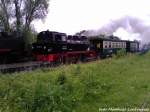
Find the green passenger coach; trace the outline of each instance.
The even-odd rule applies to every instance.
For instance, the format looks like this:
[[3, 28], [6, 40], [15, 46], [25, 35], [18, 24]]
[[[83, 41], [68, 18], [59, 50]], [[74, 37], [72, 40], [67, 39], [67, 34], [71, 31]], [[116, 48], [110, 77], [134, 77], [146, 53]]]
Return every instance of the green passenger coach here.
[[99, 57], [104, 58], [102, 57], [113, 56], [111, 55], [117, 53], [117, 51], [122, 49], [126, 52], [137, 52], [139, 48], [139, 43], [135, 41], [129, 41], [117, 39], [112, 39], [102, 38], [96, 37], [93, 37], [89, 38], [91, 44], [93, 48], [93, 50], [94, 48], [96, 52]]

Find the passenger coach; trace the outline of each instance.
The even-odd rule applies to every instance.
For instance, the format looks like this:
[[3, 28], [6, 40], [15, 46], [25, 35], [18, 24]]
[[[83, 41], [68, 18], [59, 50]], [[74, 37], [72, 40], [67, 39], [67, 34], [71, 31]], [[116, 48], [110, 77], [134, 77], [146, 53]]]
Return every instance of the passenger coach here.
[[113, 56], [111, 55], [117, 53], [117, 51], [122, 49], [126, 52], [138, 52], [139, 48], [139, 42], [135, 41], [129, 41], [117, 39], [111, 39], [103, 38], [95, 37], [91, 37], [89, 40], [93, 49], [95, 50], [98, 56], [104, 58], [102, 57]]

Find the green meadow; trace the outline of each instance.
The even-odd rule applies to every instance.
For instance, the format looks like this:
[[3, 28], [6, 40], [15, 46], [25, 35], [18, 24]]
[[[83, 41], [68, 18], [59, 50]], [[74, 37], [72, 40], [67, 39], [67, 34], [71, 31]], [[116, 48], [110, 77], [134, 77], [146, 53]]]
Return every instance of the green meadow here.
[[100, 109], [111, 108], [140, 108], [150, 108], [150, 53], [142, 55], [133, 55], [129, 54], [125, 56], [118, 58], [116, 57], [92, 62], [75, 64], [69, 65], [64, 65], [59, 67], [53, 68], [44, 68], [29, 72], [25, 72], [10, 74], [0, 74], [0, 112], [100, 112]]

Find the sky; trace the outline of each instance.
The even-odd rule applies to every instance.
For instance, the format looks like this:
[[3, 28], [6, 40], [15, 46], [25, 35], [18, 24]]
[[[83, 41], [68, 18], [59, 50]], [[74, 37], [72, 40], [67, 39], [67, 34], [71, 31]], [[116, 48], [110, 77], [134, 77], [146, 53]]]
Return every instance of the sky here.
[[[137, 39], [141, 40], [142, 39], [141, 35], [147, 35], [146, 33], [142, 34], [138, 32], [140, 30], [135, 30], [136, 25], [138, 22], [142, 23], [143, 28], [150, 28], [150, 0], [50, 0], [49, 12], [45, 20], [41, 21], [35, 21], [34, 24], [35, 29], [39, 32], [45, 30], [49, 29], [50, 31], [54, 31], [63, 32], [69, 34], [74, 34], [82, 30], [92, 30], [99, 31], [99, 29], [101, 29], [106, 26], [113, 27], [115, 26], [113, 25], [108, 25], [111, 24], [117, 24], [118, 20], [129, 21], [128, 23], [129, 25], [124, 27], [120, 24], [121, 25], [117, 27], [113, 33], [113, 34], [122, 38], [123, 39], [128, 39], [130, 40]], [[127, 18], [125, 17], [130, 17], [130, 19], [122, 19], [123, 18]], [[138, 20], [137, 23], [132, 21], [135, 20], [136, 22], [136, 18]], [[147, 37], [143, 37], [144, 39], [146, 38], [147, 40]]]

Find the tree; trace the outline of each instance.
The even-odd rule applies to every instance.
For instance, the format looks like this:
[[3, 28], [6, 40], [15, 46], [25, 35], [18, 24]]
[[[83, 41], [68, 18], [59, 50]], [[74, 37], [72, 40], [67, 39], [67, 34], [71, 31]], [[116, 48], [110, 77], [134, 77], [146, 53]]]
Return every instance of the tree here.
[[10, 10], [10, 2], [11, 4], [10, 0], [0, 0], [0, 24], [2, 25], [4, 30], [6, 31], [10, 31], [10, 21], [9, 23], [10, 17], [10, 12], [9, 14]]
[[31, 31], [33, 27], [32, 28], [31, 23], [36, 19], [44, 19], [48, 13], [49, 0], [0, 0], [0, 29], [4, 28], [2, 29], [5, 31], [6, 31], [10, 32], [15, 30], [17, 31], [17, 35], [22, 35], [23, 38], [25, 43], [25, 47], [27, 51], [30, 51], [30, 46], [32, 42], [34, 36], [35, 36], [32, 31]]
[[24, 10], [25, 8], [24, 12], [25, 16], [24, 14], [25, 20], [25, 30], [29, 30], [31, 22], [36, 19], [44, 19], [48, 12], [48, 1], [50, 0], [25, 0], [25, 6]]
[[21, 22], [22, 24], [21, 20], [22, 16], [21, 18], [21, 10], [22, 4], [22, 0], [14, 0], [15, 10], [16, 24], [16, 29], [19, 33], [21, 29], [21, 24], [22, 26]]
[[48, 12], [49, 0], [23, 0], [24, 7], [22, 11], [21, 12], [22, 18], [19, 19], [22, 20], [23, 20], [23, 32], [24, 38], [26, 45], [25, 45], [29, 52], [29, 44], [30, 46], [32, 39], [33, 41], [33, 36], [30, 31], [32, 27], [31, 26], [31, 22], [36, 19], [44, 19], [46, 16]]
[[36, 19], [44, 19], [46, 16], [48, 12], [49, 0], [0, 0], [0, 24], [3, 25], [5, 31], [10, 31], [8, 30], [13, 29], [15, 28], [18, 32], [23, 31], [21, 32], [26, 31], [24, 32], [30, 31], [32, 21], [34, 21]]

